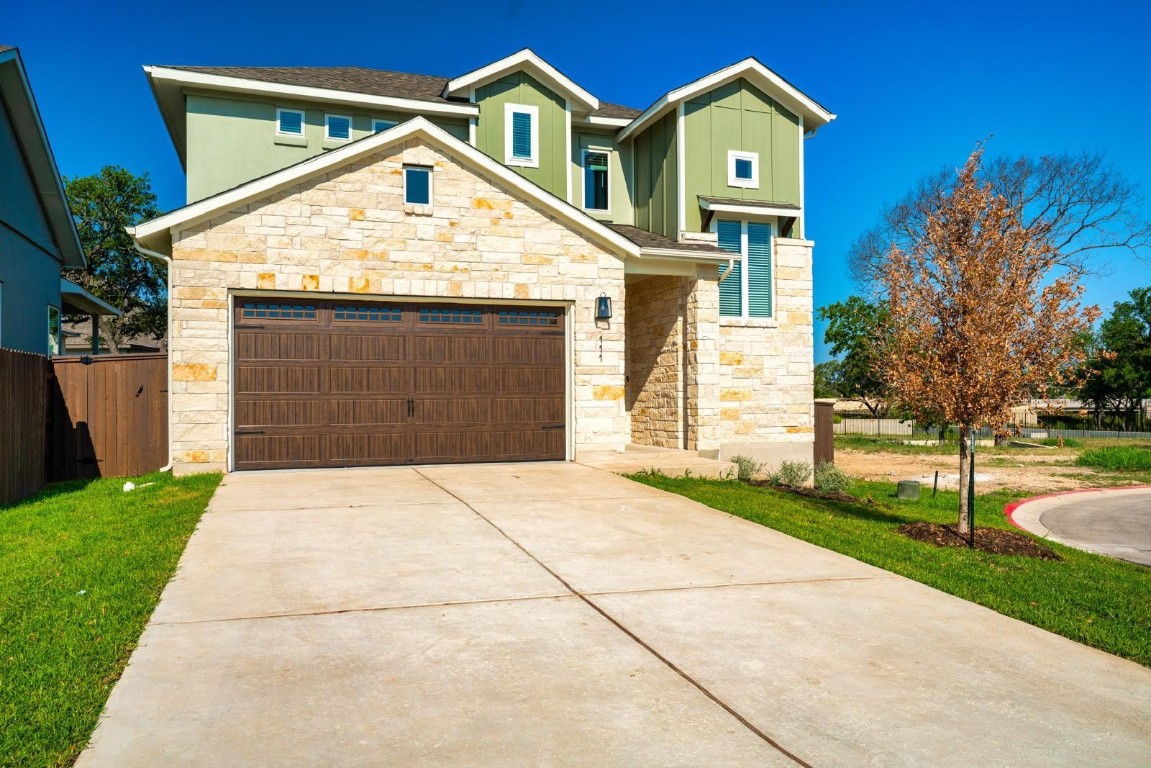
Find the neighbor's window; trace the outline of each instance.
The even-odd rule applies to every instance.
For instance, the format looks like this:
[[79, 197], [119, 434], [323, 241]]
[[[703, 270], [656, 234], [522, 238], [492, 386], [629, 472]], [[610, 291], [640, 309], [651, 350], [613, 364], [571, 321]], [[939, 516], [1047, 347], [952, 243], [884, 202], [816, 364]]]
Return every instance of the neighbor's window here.
[[325, 138], [329, 140], [346, 141], [351, 139], [351, 117], [342, 115], [328, 114], [325, 117]]
[[277, 108], [277, 133], [282, 135], [303, 136], [305, 115], [304, 111], [300, 110]]
[[748, 188], [759, 188], [759, 160], [758, 153], [746, 152], [731, 150], [728, 154], [728, 186]]
[[373, 119], [372, 124], [372, 129], [373, 133], [378, 133], [391, 128], [398, 124], [396, 121], [377, 119]]
[[53, 355], [60, 354], [61, 324], [61, 319], [60, 310], [56, 307], [52, 306], [48, 306], [48, 354]]
[[719, 248], [740, 256], [730, 273], [719, 285], [720, 315], [726, 317], [771, 318], [773, 313], [772, 266], [771, 260], [772, 244], [772, 228], [770, 223], [726, 220], [719, 220], [716, 225]]
[[589, 210], [606, 211], [610, 209], [609, 194], [609, 153], [604, 151], [583, 150], [584, 182], [584, 208]]
[[420, 166], [404, 166], [404, 200], [406, 204], [421, 205], [430, 205], [432, 192], [432, 168]]
[[509, 165], [532, 167], [539, 167], [538, 144], [538, 122], [539, 118], [538, 107], [514, 104], [505, 104], [505, 162]]

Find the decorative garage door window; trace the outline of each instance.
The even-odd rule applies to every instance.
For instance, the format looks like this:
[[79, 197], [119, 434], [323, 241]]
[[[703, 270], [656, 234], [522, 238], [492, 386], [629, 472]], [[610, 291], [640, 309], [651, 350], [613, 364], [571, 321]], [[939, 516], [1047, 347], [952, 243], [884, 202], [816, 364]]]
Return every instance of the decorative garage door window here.
[[419, 323], [456, 324], [483, 324], [483, 310], [479, 309], [456, 308], [420, 308], [418, 315]]
[[517, 311], [501, 310], [498, 314], [498, 324], [503, 325], [542, 326], [556, 327], [560, 324], [558, 312], [536, 311]]
[[315, 305], [298, 304], [245, 302], [242, 306], [242, 318], [247, 319], [301, 319], [314, 320], [317, 316]]
[[333, 310], [333, 320], [338, 321], [357, 321], [395, 323], [403, 322], [403, 311], [401, 307], [381, 306], [354, 306], [336, 305]]

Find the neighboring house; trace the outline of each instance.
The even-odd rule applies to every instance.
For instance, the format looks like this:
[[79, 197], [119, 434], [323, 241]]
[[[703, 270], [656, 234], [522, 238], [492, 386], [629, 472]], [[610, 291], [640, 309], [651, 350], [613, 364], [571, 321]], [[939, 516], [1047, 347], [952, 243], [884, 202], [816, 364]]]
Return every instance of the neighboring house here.
[[693, 450], [708, 455], [811, 459], [813, 428], [812, 243], [804, 238], [803, 144], [835, 116], [753, 58], [668, 92], [643, 111], [601, 101], [527, 49], [454, 79], [354, 68], [147, 67], [146, 72], [187, 175], [188, 206], [134, 228], [138, 244], [170, 262], [172, 448], [176, 471], [573, 458], [581, 453], [620, 450], [629, 443]]
[[61, 313], [100, 315], [120, 312], [60, 275], [62, 268], [84, 268], [85, 259], [61, 181], [18, 49], [0, 44], [0, 228], [0, 347], [42, 354], [58, 354], [61, 350]]
[[[62, 331], [62, 354], [111, 354], [112, 350], [105, 335], [99, 335], [99, 325], [94, 327], [90, 321], [82, 322], [65, 322]], [[126, 338], [117, 347], [116, 354], [152, 354], [165, 352], [165, 339], [157, 340], [145, 335]], [[97, 334], [95, 346], [93, 342], [93, 331]]]

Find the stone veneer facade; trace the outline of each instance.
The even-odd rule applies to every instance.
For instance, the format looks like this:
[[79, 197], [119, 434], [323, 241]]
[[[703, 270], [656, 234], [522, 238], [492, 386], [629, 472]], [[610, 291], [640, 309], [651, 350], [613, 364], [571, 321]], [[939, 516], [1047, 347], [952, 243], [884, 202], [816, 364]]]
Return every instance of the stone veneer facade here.
[[[170, 348], [173, 369], [171, 438], [175, 470], [181, 472], [227, 469], [229, 444], [230, 297], [264, 292], [372, 297], [434, 297], [441, 300], [564, 304], [567, 308], [573, 349], [571, 397], [575, 450], [619, 450], [629, 439], [630, 428], [624, 406], [624, 260], [453, 159], [446, 151], [422, 140], [411, 140], [346, 165], [173, 234]], [[434, 166], [433, 207], [404, 205], [402, 165]], [[616, 310], [612, 320], [596, 323], [593, 318], [595, 300], [602, 292], [613, 299]]]
[[812, 242], [798, 239], [777, 238], [774, 242], [775, 315], [771, 320], [724, 318], [720, 320], [719, 374], [720, 432], [724, 459], [736, 454], [745, 454], [774, 464], [783, 458], [811, 463], [814, 436]]

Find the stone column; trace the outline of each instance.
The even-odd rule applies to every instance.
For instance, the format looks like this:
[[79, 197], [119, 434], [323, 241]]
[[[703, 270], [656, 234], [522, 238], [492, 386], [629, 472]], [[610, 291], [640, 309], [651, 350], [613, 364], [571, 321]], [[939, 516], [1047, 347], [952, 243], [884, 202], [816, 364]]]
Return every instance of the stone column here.
[[717, 456], [720, 449], [719, 414], [719, 308], [718, 275], [716, 266], [702, 265], [697, 268], [696, 279], [683, 281], [685, 313], [685, 438], [685, 448]]

